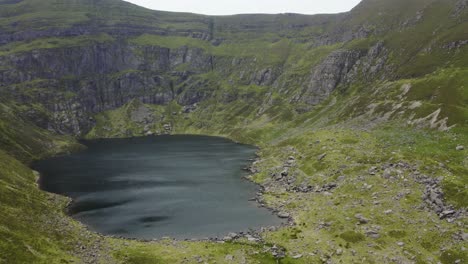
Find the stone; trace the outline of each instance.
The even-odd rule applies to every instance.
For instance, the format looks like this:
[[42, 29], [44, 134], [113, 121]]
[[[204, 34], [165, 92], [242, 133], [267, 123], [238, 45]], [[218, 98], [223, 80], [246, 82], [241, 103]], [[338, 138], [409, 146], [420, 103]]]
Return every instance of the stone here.
[[463, 233], [461, 236], [462, 240], [464, 241], [468, 241], [468, 233]]
[[370, 175], [376, 175], [376, 173], [378, 169], [378, 168], [374, 166], [375, 167], [371, 167], [368, 172], [369, 172]]
[[320, 161], [324, 159], [327, 155], [326, 153], [319, 155], [317, 158], [318, 161]]
[[375, 239], [380, 238], [380, 234], [376, 231], [372, 230], [367, 232], [366, 233], [367, 236]]
[[254, 242], [258, 241], [258, 239], [250, 235], [247, 235], [245, 236], [249, 242]]
[[464, 146], [460, 145], [459, 144], [456, 148], [457, 151], [461, 151], [464, 150]]
[[357, 214], [356, 213], [355, 218], [358, 219], [359, 223], [362, 224], [367, 224], [370, 220], [366, 218], [361, 214]]
[[230, 255], [226, 255], [225, 260], [228, 261], [233, 261], [234, 260], [234, 256]]
[[397, 245], [399, 246], [403, 246], [406, 244], [403, 242], [397, 242]]
[[279, 212], [278, 215], [280, 218], [289, 218], [290, 216], [290, 214], [285, 212]]
[[338, 255], [339, 256], [343, 254], [343, 249], [339, 248], [336, 250], [336, 255]]
[[387, 215], [393, 213], [393, 210], [389, 209], [390, 210], [385, 210], [384, 213], [385, 214]]
[[288, 159], [285, 164], [285, 166], [291, 167], [295, 164], [295, 160], [293, 159], [294, 160]]
[[329, 183], [322, 186], [321, 190], [318, 191], [322, 192], [329, 191], [334, 189], [338, 186], [337, 183], [331, 182], [333, 183]]
[[299, 259], [303, 257], [303, 255], [302, 254], [299, 254], [295, 255], [291, 258], [295, 259]]
[[443, 219], [456, 213], [456, 211], [454, 210], [445, 210], [439, 215], [441, 219]]

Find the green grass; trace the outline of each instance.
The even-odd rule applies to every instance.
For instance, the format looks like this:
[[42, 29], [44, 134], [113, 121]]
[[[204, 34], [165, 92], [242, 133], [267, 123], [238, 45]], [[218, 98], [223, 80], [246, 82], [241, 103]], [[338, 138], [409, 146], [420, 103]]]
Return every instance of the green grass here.
[[76, 259], [70, 252], [73, 246], [73, 242], [78, 240], [79, 236], [74, 227], [70, 226], [61, 210], [68, 201], [64, 198], [56, 197], [39, 191], [35, 183], [36, 179], [31, 170], [0, 150], [0, 209], [2, 213], [0, 217], [0, 234], [2, 238], [0, 242], [0, 263], [68, 263]]
[[92, 44], [101, 43], [105, 43], [114, 41], [114, 38], [106, 34], [99, 34], [101, 35], [80, 36], [76, 37], [58, 38], [57, 37], [51, 38], [36, 39], [30, 42], [17, 42], [10, 43], [6, 45], [0, 46], [0, 56], [4, 56], [6, 55], [25, 52], [33, 50], [48, 49], [52, 49], [72, 47], [87, 46]]

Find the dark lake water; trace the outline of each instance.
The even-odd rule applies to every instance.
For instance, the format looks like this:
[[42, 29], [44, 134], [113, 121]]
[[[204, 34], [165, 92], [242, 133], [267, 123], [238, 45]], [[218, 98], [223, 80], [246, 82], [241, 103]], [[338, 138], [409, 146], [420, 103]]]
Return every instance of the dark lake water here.
[[88, 146], [87, 150], [75, 154], [39, 161], [33, 167], [41, 173], [40, 186], [43, 190], [68, 196], [74, 199], [69, 211], [73, 217], [86, 224], [93, 230], [104, 234], [121, 235], [129, 238], [150, 239], [166, 236], [177, 238], [198, 238], [222, 236], [230, 232], [238, 232], [263, 226], [277, 225], [282, 221], [264, 208], [258, 208], [256, 203], [248, 200], [256, 195], [257, 185], [241, 178], [245, 174], [242, 170], [255, 155], [255, 147], [238, 144], [222, 138], [198, 136], [161, 136], [127, 139], [113, 139], [83, 142]]

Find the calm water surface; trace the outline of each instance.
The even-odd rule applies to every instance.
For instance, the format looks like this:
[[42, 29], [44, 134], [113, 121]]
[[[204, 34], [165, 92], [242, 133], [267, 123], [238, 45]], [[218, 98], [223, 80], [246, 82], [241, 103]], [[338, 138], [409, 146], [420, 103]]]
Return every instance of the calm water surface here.
[[33, 167], [41, 173], [40, 185], [43, 190], [68, 196], [74, 199], [70, 209], [72, 216], [100, 233], [124, 236], [129, 238], [150, 239], [166, 236], [178, 238], [197, 238], [223, 236], [230, 232], [237, 232], [260, 227], [280, 224], [281, 220], [263, 208], [258, 208], [256, 203], [247, 201], [254, 196], [258, 186], [243, 179], [244, 173], [241, 169], [249, 164], [248, 160], [255, 156], [255, 147], [238, 144], [222, 138], [198, 136], [162, 136], [128, 139], [114, 139], [84, 142], [89, 148], [82, 152], [66, 156], [40, 161]]

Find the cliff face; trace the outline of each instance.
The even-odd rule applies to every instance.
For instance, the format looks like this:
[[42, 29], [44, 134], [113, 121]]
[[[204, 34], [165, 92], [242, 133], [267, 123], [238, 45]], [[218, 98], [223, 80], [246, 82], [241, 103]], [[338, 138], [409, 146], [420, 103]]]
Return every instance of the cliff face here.
[[[77, 135], [90, 129], [93, 124], [92, 115], [107, 110], [117, 108], [134, 99], [138, 99], [145, 103], [152, 104], [168, 104], [184, 91], [174, 87], [187, 80], [191, 74], [207, 72], [212, 69], [212, 57], [201, 49], [184, 47], [172, 49], [162, 47], [136, 46], [123, 43], [102, 43], [83, 47], [74, 47], [62, 49], [38, 50], [1, 57], [1, 67], [5, 69], [1, 71], [0, 81], [5, 88], [1, 90], [3, 95], [13, 98], [23, 104], [32, 104], [39, 103], [50, 113], [49, 120], [43, 120], [39, 125], [57, 132]], [[181, 98], [180, 102], [190, 104], [198, 102], [201, 98]], [[185, 65], [187, 70], [183, 71], [174, 70], [181, 65]], [[38, 120], [31, 112], [30, 120]]]

